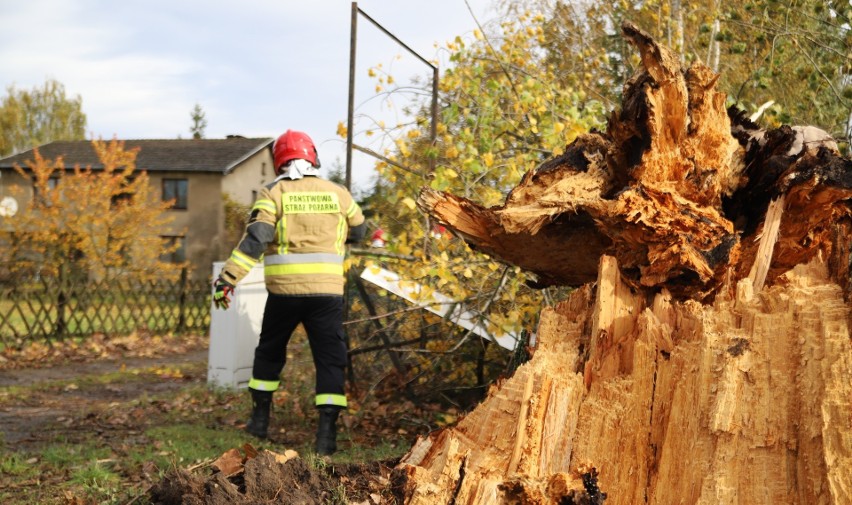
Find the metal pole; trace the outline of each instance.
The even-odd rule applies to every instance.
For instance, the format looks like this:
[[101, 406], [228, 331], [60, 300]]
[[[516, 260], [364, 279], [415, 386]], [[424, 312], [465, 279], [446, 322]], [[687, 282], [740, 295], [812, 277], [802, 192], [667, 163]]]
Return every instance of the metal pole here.
[[[437, 138], [438, 110], [438, 99], [439, 77], [439, 68], [433, 65], [433, 88], [432, 93], [431, 116], [430, 145], [433, 150], [436, 148], [437, 144], [436, 140]], [[436, 156], [432, 156], [430, 159], [430, 173], [434, 172]]]
[[352, 176], [352, 153], [354, 122], [354, 105], [355, 83], [356, 42], [357, 36], [357, 18], [359, 10], [357, 6], [357, 2], [352, 2], [350, 38], [350, 57], [349, 80], [348, 110], [347, 127], [346, 180], [345, 181], [347, 189], [351, 190]]
[[[349, 87], [348, 103], [347, 134], [346, 168], [345, 181], [346, 188], [351, 191], [352, 185], [352, 154], [354, 123], [355, 66], [356, 56], [357, 22], [358, 11], [357, 2], [352, 2], [351, 11], [350, 50]], [[351, 356], [347, 352], [347, 369], [349, 382], [354, 388], [356, 384], [353, 364]], [[350, 298], [348, 289], [344, 289], [344, 308], [343, 321], [349, 320], [349, 305]], [[351, 348], [351, 344], [348, 332], [344, 332], [344, 338], [347, 350]], [[351, 270], [348, 274], [350, 281], [353, 276]], [[347, 255], [349, 248], [347, 245]]]

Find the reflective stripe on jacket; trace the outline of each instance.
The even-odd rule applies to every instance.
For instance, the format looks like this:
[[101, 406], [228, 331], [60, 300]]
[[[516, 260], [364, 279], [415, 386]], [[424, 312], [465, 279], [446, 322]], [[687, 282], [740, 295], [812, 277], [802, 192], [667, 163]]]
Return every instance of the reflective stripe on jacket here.
[[223, 276], [237, 284], [263, 257], [266, 288], [271, 293], [289, 295], [343, 294], [345, 243], [350, 227], [363, 223], [364, 218], [360, 208], [346, 189], [338, 184], [316, 177], [306, 177], [297, 180], [283, 179], [274, 181], [263, 189], [254, 204], [246, 232], [223, 268]]

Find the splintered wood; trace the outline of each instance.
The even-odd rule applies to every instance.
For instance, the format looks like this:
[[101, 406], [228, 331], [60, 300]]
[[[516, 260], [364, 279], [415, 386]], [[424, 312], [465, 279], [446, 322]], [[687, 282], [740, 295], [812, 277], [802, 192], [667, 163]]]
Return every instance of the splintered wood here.
[[847, 322], [849, 314], [841, 289], [829, 279], [826, 265], [818, 259], [782, 275], [774, 286], [754, 295], [750, 278], [719, 294], [712, 305], [673, 301], [665, 290], [651, 298], [635, 293], [621, 280], [613, 258], [605, 256], [594, 293], [588, 285], [575, 291], [568, 300], [543, 311], [534, 358], [520, 367], [512, 377], [494, 387], [486, 400], [455, 426], [418, 441], [396, 470], [404, 474], [406, 504], [588, 503], [582, 477], [595, 469], [599, 489], [606, 494], [606, 504], [832, 503], [852, 504], [852, 350]]
[[677, 57], [630, 24], [623, 25], [624, 35], [640, 52], [644, 69], [626, 84], [622, 109], [611, 115], [606, 132], [582, 135], [560, 155], [528, 173], [500, 207], [488, 208], [450, 194], [423, 189], [417, 205], [476, 249], [535, 274], [537, 284], [576, 286], [569, 299], [542, 312], [533, 358], [491, 391], [485, 401], [453, 427], [420, 439], [396, 469], [397, 484], [406, 503], [529, 504], [605, 503], [610, 504], [852, 504], [852, 359], [848, 305], [852, 183], [852, 162], [841, 156], [832, 140], [815, 129], [787, 127], [764, 131], [735, 109], [724, 110], [725, 96], [715, 89], [717, 76], [698, 62], [683, 71]]
[[832, 253], [833, 225], [849, 218], [852, 193], [852, 163], [838, 154], [835, 143], [787, 126], [766, 132], [734, 110], [725, 111], [725, 95], [715, 89], [717, 75], [698, 62], [683, 71], [676, 56], [628, 23], [623, 28], [626, 39], [639, 49], [645, 69], [627, 82], [622, 109], [611, 114], [606, 133], [591, 133], [578, 137], [563, 154], [528, 172], [500, 207], [486, 208], [461, 197], [424, 188], [418, 198], [419, 207], [480, 251], [534, 273], [539, 286], [558, 285], [578, 286], [596, 279], [597, 260], [605, 253], [616, 257], [627, 282], [637, 288], [666, 288], [678, 299], [710, 300], [732, 270], [741, 279], [751, 271], [769, 202], [781, 196], [786, 197], [767, 282], [821, 252]]

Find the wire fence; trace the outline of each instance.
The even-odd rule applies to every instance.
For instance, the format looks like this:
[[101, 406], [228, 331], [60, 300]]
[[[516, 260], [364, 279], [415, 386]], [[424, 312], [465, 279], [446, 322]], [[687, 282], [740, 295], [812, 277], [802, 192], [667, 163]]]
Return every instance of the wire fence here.
[[180, 279], [173, 281], [144, 282], [128, 280], [90, 281], [69, 286], [53, 278], [42, 278], [12, 285], [0, 286], [0, 345], [19, 345], [23, 342], [37, 340], [58, 340], [95, 334], [128, 334], [135, 331], [172, 332], [208, 331], [210, 320], [210, 284], [202, 280], [190, 280], [183, 274]]

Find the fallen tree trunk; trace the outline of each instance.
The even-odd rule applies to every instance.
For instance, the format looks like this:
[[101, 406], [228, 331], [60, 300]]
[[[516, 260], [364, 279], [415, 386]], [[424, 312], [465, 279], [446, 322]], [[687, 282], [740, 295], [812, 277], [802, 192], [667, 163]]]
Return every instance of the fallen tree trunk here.
[[528, 173], [502, 206], [488, 209], [453, 195], [424, 189], [417, 202], [423, 210], [481, 251], [535, 273], [538, 284], [577, 286], [570, 298], [542, 314], [533, 358], [490, 392], [487, 399], [457, 425], [419, 440], [396, 470], [397, 490], [407, 503], [601, 503], [657, 503], [852, 503], [852, 354], [844, 289], [848, 287], [850, 199], [852, 195], [852, 163], [840, 156], [835, 144], [817, 131], [785, 127], [765, 132], [734, 110], [724, 110], [724, 95], [715, 90], [716, 75], [698, 63], [683, 72], [673, 54], [627, 23], [624, 34], [640, 51], [644, 68], [627, 86], [622, 110], [612, 115], [606, 132], [581, 136], [559, 156]]

